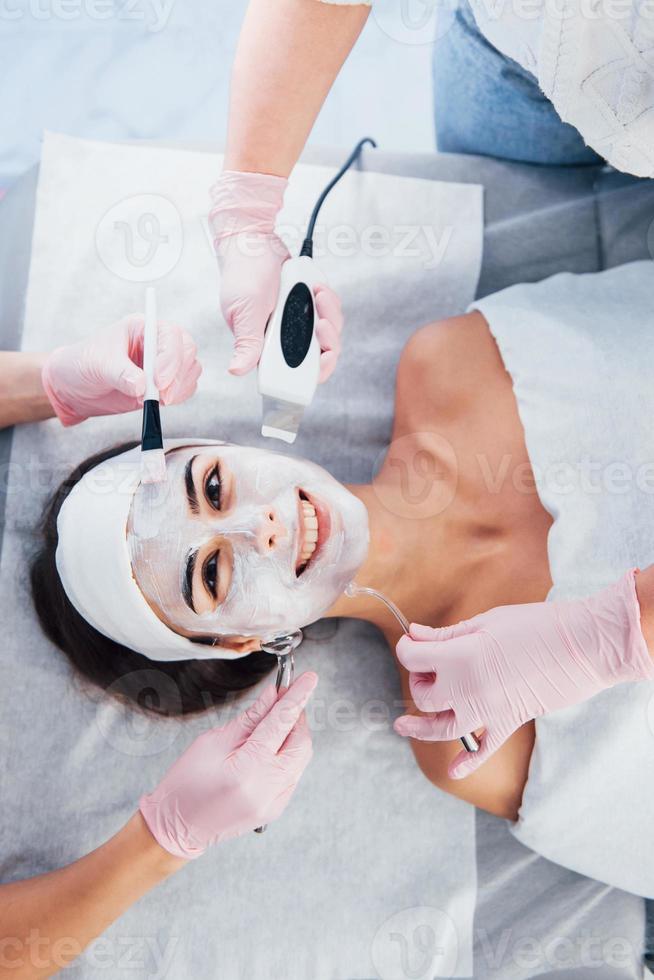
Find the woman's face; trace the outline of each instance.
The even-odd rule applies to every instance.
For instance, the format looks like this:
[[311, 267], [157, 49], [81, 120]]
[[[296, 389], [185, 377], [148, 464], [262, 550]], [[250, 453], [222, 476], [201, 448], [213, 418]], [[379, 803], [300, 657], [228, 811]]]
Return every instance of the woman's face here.
[[185, 635], [251, 637], [267, 640], [316, 620], [331, 607], [365, 560], [368, 544], [368, 524], [365, 506], [323, 469], [309, 462], [268, 451], [217, 443], [179, 448], [167, 452], [167, 481], [157, 486], [140, 486], [135, 494], [128, 523], [128, 541], [134, 578], [156, 614], [172, 629]]

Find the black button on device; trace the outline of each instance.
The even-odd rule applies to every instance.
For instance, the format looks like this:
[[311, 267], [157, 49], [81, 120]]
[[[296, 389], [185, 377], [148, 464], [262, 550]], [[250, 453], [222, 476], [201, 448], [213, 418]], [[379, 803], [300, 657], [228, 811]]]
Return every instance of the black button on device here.
[[304, 360], [309, 350], [313, 334], [314, 322], [314, 309], [311, 291], [305, 283], [300, 282], [293, 287], [288, 296], [283, 310], [280, 333], [282, 353], [287, 364], [292, 368], [298, 367]]

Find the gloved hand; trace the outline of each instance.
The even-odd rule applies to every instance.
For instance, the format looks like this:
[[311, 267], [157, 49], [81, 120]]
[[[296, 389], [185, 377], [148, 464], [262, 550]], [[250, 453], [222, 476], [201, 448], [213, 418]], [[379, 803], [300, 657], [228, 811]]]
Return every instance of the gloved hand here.
[[[272, 175], [224, 171], [211, 190], [213, 205], [209, 216], [221, 275], [221, 309], [235, 340], [233, 356], [228, 369], [234, 375], [244, 375], [258, 364], [262, 350], [265, 328], [276, 303], [279, 291], [281, 265], [289, 256], [288, 250], [274, 230], [277, 215], [281, 208], [288, 180]], [[339, 355], [343, 318], [339, 299], [327, 285], [319, 285], [314, 291], [319, 320], [316, 326], [316, 336], [321, 348], [320, 381], [324, 381], [331, 375]]]
[[[124, 318], [83, 341], [56, 349], [47, 356], [42, 372], [42, 382], [47, 396], [55, 412], [64, 426], [74, 425], [92, 416], [116, 414], [135, 410], [142, 406], [146, 383], [142, 368], [144, 319], [140, 314]], [[174, 324], [158, 322], [158, 353], [155, 365], [155, 381], [159, 389], [161, 404], [181, 403], [194, 393], [202, 370], [196, 358], [196, 347], [189, 333]]]
[[211, 729], [199, 736], [170, 769], [156, 789], [141, 798], [139, 808], [151, 832], [159, 844], [175, 856], [189, 859], [201, 855], [209, 845], [238, 836], [280, 817], [312, 755], [311, 737], [303, 710], [317, 683], [317, 674], [306, 672], [278, 698], [275, 686], [270, 686], [248, 710], [223, 727]]
[[472, 773], [506, 741], [521, 725], [544, 714], [586, 700], [602, 690], [624, 681], [635, 681], [654, 677], [654, 666], [640, 628], [640, 612], [632, 570], [618, 582], [591, 598], [574, 601], [557, 601], [498, 607], [451, 627], [434, 629], [414, 624], [397, 645], [398, 660], [410, 671], [410, 690], [418, 710], [437, 713], [429, 717], [406, 715], [396, 719], [395, 728], [399, 734], [425, 740], [452, 740], [480, 728], [485, 728], [478, 753], [460, 752], [450, 765], [449, 776], [460, 779]]

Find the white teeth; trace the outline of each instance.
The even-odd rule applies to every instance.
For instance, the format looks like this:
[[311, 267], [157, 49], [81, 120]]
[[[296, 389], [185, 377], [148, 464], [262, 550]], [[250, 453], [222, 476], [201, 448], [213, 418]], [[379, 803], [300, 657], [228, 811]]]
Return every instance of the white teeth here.
[[311, 556], [315, 550], [316, 545], [313, 543], [304, 546], [301, 553], [301, 559], [306, 560], [311, 557]]
[[302, 504], [303, 528], [303, 542], [299, 560], [301, 564], [305, 563], [310, 559], [317, 547], [318, 533], [318, 521], [315, 508], [309, 501], [303, 499]]

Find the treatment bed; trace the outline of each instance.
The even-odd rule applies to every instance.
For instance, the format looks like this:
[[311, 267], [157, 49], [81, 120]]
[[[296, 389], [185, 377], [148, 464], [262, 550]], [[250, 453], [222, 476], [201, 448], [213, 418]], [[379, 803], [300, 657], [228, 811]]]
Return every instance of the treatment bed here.
[[[476, 811], [473, 824], [476, 889], [468, 957], [460, 947], [459, 960], [435, 975], [522, 980], [531, 977], [610, 980], [641, 977], [647, 952], [647, 908], [643, 900], [550, 863], [516, 842], [505, 822]], [[601, 168], [544, 168], [455, 155], [402, 155], [377, 152], [367, 161], [367, 169], [390, 175], [484, 186], [483, 254], [476, 295], [483, 296], [514, 283], [536, 281], [559, 271], [590, 272], [647, 257], [653, 244], [654, 186]], [[29, 827], [30, 783], [39, 770], [8, 764], [27, 736], [5, 710], [16, 684], [24, 718], [29, 726], [30, 677], [21, 680], [7, 655], [0, 653], [0, 680], [3, 692], [0, 731], [0, 798], [19, 802], [4, 812], [0, 834], [0, 880], [8, 881], [45, 871], [75, 856], [53, 836], [49, 840], [35, 819], [33, 841], [13, 823], [21, 810]], [[175, 899], [185, 895], [181, 876], [175, 888], [149, 894], [138, 906], [150, 908], [149, 918], [139, 920], [137, 911], [115, 924], [108, 934], [116, 945], [138, 934], [151, 940], [154, 921], [158, 936], [165, 936], [168, 921], [177, 944], [164, 964], [114, 965], [110, 977], [170, 976], [176, 980], [202, 976], [232, 979], [248, 975], [232, 960], [219, 959], [228, 937], [221, 935], [221, 921], [196, 902], [197, 926], [192, 937], [174, 932]], [[403, 908], [427, 906], [424, 923], [433, 924], [432, 910], [419, 884], [425, 871], [418, 853], [415, 872], [405, 866], [405, 906], [398, 907], [396, 918], [379, 924], [380, 936], [371, 937], [371, 971], [344, 973], [341, 960], [320, 963], [320, 972], [307, 973], [309, 959], [291, 922], [289, 935], [278, 937], [281, 972], [272, 968], [261, 980], [278, 975], [286, 980], [354, 980], [422, 978], [415, 927], [421, 915], [403, 918]], [[33, 170], [15, 184], [0, 205], [0, 343], [5, 350], [20, 348], [39, 171]], [[125, 812], [112, 798], [121, 773], [107, 771], [103, 796], [95, 794], [92, 818], [99, 828], [113, 826]], [[4, 511], [11, 470], [12, 432], [0, 432], [0, 557], [8, 561], [3, 545]], [[315, 642], [328, 645], [338, 631], [353, 644], [375, 643], [364, 627], [317, 624]], [[387, 960], [374, 949], [398, 934], [407, 949], [400, 972], [388, 973]], [[317, 916], [325, 915], [337, 869], [329, 866], [311, 898]], [[99, 966], [83, 958], [66, 971], [66, 976], [89, 978], [103, 975]], [[257, 882], [263, 912], [276, 901], [276, 880], [264, 877]], [[341, 152], [310, 151], [303, 162], [331, 165], [341, 161]], [[82, 731], [75, 753], [76, 766], [93, 768], [99, 761], [88, 755]], [[29, 529], [20, 525], [20, 512], [7, 527], [5, 549], [10, 538], [28, 539]], [[15, 638], [24, 629], [19, 618], [32, 616], [26, 592], [20, 616], [4, 627]], [[53, 781], [57, 780], [59, 742], [53, 736], [48, 764]], [[341, 933], [333, 933], [333, 945], [348, 945], [347, 910], [342, 910]], [[343, 807], [354, 787], [341, 784], [336, 771], [334, 791]], [[334, 861], [327, 842], [317, 834], [310, 847], [327, 849], [325, 866]], [[215, 858], [215, 894], [221, 890], [221, 854]], [[383, 821], [383, 813], [370, 814], [370, 836]], [[442, 852], [457, 849], [457, 839], [437, 841]], [[258, 936], [244, 933], [238, 942], [257, 946]], [[70, 801], [66, 819], [76, 825], [75, 800]], [[251, 844], [259, 848], [265, 864], [266, 838]], [[392, 672], [389, 655], [383, 669]], [[383, 873], [384, 854], [378, 858]], [[459, 935], [459, 947], [468, 941]]]

